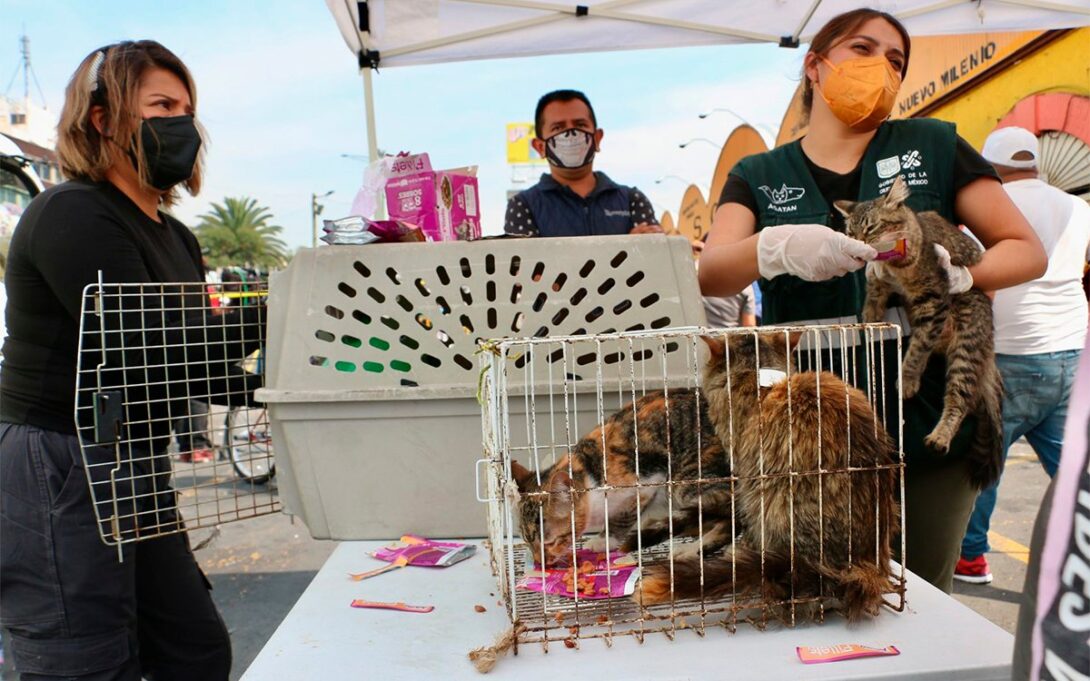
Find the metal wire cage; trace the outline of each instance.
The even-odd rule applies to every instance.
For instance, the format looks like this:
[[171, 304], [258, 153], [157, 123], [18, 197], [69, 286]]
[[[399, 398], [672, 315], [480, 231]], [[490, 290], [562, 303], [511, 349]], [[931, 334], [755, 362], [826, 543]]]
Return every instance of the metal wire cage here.
[[[905, 570], [889, 559], [897, 541], [903, 558], [903, 466], [900, 386], [901, 328], [892, 323], [743, 329], [678, 329], [492, 342], [480, 353], [482, 422], [488, 513], [490, 558], [518, 643], [561, 643], [575, 649], [583, 639], [633, 635], [640, 641], [655, 631], [672, 639], [679, 630], [735, 629], [740, 624], [819, 622], [847, 605], [837, 577], [876, 567], [884, 585], [877, 604], [900, 611], [905, 605]], [[718, 340], [725, 386], [708, 367], [716, 361], [700, 337]], [[768, 368], [768, 342], [781, 340], [783, 373]], [[660, 588], [652, 598], [646, 588], [656, 576]], [[636, 362], [651, 351], [663, 361]], [[676, 369], [681, 354], [686, 369]]]
[[267, 412], [252, 400], [253, 391], [262, 385], [265, 324], [265, 282], [228, 283], [220, 285], [184, 283], [122, 284], [100, 282], [84, 288], [78, 352], [75, 419], [100, 537], [110, 546], [123, 544], [277, 512], [281, 504], [270, 480], [275, 473]]

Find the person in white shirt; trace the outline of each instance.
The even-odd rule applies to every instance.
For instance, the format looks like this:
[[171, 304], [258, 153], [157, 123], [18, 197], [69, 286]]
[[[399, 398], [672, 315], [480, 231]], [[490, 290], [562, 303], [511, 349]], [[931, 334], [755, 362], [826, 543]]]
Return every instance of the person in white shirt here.
[[753, 285], [749, 285], [736, 295], [724, 297], [703, 297], [703, 302], [706, 315], [707, 326], [711, 328], [752, 327], [757, 325], [754, 290]]
[[[1013, 442], [1025, 435], [1049, 477], [1054, 476], [1058, 467], [1068, 403], [1080, 354], [1087, 334], [1088, 306], [1081, 282], [1090, 254], [1090, 206], [1084, 201], [1046, 183], [1038, 177], [1038, 142], [1033, 133], [1020, 127], [1004, 127], [990, 134], [983, 145], [982, 156], [994, 165], [1009, 196], [1035, 230], [1049, 257], [1047, 272], [1037, 280], [997, 291], [994, 300], [996, 362], [1004, 381], [1004, 456]], [[989, 583], [993, 579], [983, 554], [988, 551], [987, 534], [997, 495], [997, 484], [979, 494], [962, 545], [962, 555], [954, 574], [955, 579], [973, 583]]]

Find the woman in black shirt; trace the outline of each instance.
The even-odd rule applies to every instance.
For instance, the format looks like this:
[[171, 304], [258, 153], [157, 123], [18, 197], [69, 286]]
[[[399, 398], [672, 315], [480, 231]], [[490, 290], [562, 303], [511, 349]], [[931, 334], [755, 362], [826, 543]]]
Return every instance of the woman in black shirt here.
[[[192, 384], [248, 400], [256, 384], [235, 363], [258, 347], [261, 322], [259, 308], [196, 319], [183, 315], [182, 309], [200, 309], [204, 275], [199, 246], [189, 229], [163, 211], [177, 200], [179, 186], [196, 195], [201, 183], [201, 132], [195, 120], [195, 87], [186, 66], [171, 52], [154, 41], [118, 42], [86, 56], [70, 81], [58, 129], [58, 153], [67, 182], [45, 191], [31, 203], [16, 228], [9, 251], [7, 325], [0, 403], [0, 624], [9, 629], [15, 665], [26, 678], [136, 679], [149, 678], [227, 679], [231, 663], [230, 640], [183, 532], [119, 545], [123, 556], [100, 539], [98, 521], [109, 518], [130, 536], [183, 527], [176, 511], [165, 449], [170, 437], [170, 415], [180, 413]], [[92, 411], [76, 397], [76, 370], [84, 287], [100, 280], [106, 283], [202, 282], [197, 287], [150, 286], [104, 310], [136, 335], [104, 334], [105, 347], [91, 349], [96, 365], [104, 359], [98, 390], [118, 390], [129, 406], [122, 428], [130, 469], [123, 471], [131, 510], [121, 513], [93, 506], [89, 486], [104, 467], [83, 465], [115, 456], [114, 447], [90, 447], [82, 454], [79, 442], [97, 443], [90, 417], [72, 418]], [[133, 354], [133, 347], [160, 349], [156, 364]]]

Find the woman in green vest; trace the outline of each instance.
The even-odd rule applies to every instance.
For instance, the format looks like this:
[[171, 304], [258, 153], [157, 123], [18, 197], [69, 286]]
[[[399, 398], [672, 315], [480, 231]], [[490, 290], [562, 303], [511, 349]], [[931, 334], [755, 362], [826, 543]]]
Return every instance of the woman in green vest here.
[[[869, 200], [885, 193], [898, 175], [906, 178], [911, 194], [907, 202], [915, 211], [935, 210], [955, 224], [965, 224], [986, 249], [978, 266], [950, 268], [951, 291], [960, 292], [973, 286], [989, 292], [1041, 277], [1048, 263], [1038, 239], [1003, 189], [993, 169], [956, 133], [954, 124], [928, 119], [887, 120], [908, 65], [911, 38], [892, 15], [862, 8], [832, 18], [815, 36], [803, 64], [803, 104], [810, 117], [806, 136], [768, 152], [744, 158], [731, 170], [698, 271], [702, 293], [707, 296], [731, 296], [759, 278], [763, 296], [763, 324], [846, 323], [858, 320], [865, 292], [864, 266], [877, 255], [872, 247], [845, 236], [842, 216], [832, 207], [835, 200]], [[971, 436], [972, 423], [967, 423], [944, 458], [928, 452], [921, 439], [937, 422], [943, 400], [944, 360], [936, 356], [926, 370], [919, 394], [904, 404], [906, 566], [945, 592], [950, 591], [961, 540], [977, 492], [969, 482], [963, 453]], [[895, 321], [904, 318], [903, 311], [890, 310]]]

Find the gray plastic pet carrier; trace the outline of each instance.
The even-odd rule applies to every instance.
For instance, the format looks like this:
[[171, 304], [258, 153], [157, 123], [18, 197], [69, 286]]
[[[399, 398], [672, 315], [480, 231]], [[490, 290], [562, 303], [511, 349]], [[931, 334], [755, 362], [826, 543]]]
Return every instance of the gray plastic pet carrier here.
[[[704, 315], [688, 241], [680, 237], [642, 235], [569, 239], [507, 239], [470, 242], [325, 247], [300, 251], [287, 269], [270, 280], [267, 383], [257, 396], [270, 407], [280, 492], [285, 510], [303, 519], [314, 537], [346, 540], [393, 537], [410, 531], [435, 536], [482, 536], [487, 528], [476, 491], [475, 462], [482, 458], [481, 408], [476, 397], [481, 374], [476, 356], [482, 340], [509, 337], [549, 337], [702, 325]], [[534, 394], [551, 396], [511, 410], [512, 428], [547, 428], [548, 420], [529, 426], [524, 414], [535, 409], [564, 412], [563, 402], [594, 391], [600, 379], [593, 352], [581, 357], [555, 350], [542, 362], [513, 357], [508, 367], [511, 383], [532, 381]], [[631, 358], [640, 371], [685, 376], [684, 360], [675, 346], [642, 348]], [[593, 397], [576, 405], [579, 429], [592, 428], [597, 415]], [[604, 355], [606, 383], [611, 366], [618, 374], [631, 365], [623, 347]]]

